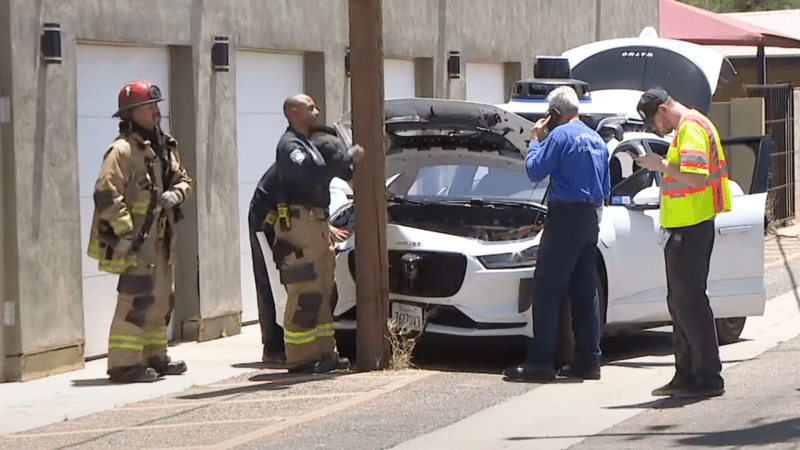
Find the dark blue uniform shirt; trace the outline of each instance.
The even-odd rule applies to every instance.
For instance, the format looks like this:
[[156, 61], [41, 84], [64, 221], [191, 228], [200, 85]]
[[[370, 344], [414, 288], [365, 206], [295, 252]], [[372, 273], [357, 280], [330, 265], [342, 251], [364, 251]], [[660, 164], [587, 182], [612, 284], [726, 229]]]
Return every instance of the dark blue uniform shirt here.
[[269, 212], [275, 210], [277, 203], [285, 203], [327, 209], [330, 202], [329, 184], [334, 176], [348, 181], [352, 176], [352, 159], [335, 136], [323, 133], [315, 137], [316, 145], [304, 135], [289, 127], [281, 137], [277, 146], [276, 161], [261, 178], [256, 187], [249, 209], [249, 224], [252, 229], [258, 230]]
[[531, 141], [526, 159], [526, 168], [529, 179], [534, 182], [538, 182], [550, 175], [551, 183], [547, 202], [560, 201], [587, 201], [602, 206], [610, 191], [609, 165], [608, 165], [609, 153], [604, 141], [597, 133], [579, 120], [573, 120], [562, 125], [555, 127], [544, 141]]

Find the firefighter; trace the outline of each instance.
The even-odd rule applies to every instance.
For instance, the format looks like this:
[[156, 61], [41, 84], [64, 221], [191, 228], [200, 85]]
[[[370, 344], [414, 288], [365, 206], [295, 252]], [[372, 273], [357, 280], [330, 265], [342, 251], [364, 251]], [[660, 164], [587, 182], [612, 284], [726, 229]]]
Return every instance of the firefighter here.
[[151, 382], [164, 375], [177, 375], [185, 372], [188, 366], [182, 361], [171, 361], [167, 354], [166, 328], [174, 307], [173, 266], [175, 259], [175, 225], [182, 217], [180, 206], [190, 192], [191, 180], [179, 159], [176, 139], [161, 132], [158, 102], [162, 100], [160, 90], [146, 79], [136, 79], [124, 85], [118, 94], [118, 110], [112, 116], [120, 118], [119, 135], [105, 153], [94, 191], [95, 207], [88, 250], [88, 255], [99, 261], [99, 270], [119, 274], [117, 305], [110, 329], [108, 356], [108, 371], [111, 381], [120, 383]]
[[279, 183], [277, 209], [268, 219], [273, 225], [275, 240], [272, 246], [273, 256], [280, 273], [280, 281], [286, 288], [288, 296], [284, 317], [284, 337], [286, 364], [290, 372], [322, 373], [350, 367], [349, 360], [339, 357], [335, 344], [331, 303], [334, 290], [334, 256], [330, 229], [327, 221], [330, 198], [329, 185], [334, 176], [348, 181], [352, 175], [352, 163], [359, 161], [364, 150], [356, 144], [345, 151], [322, 151], [309, 140], [309, 133], [316, 125], [316, 119], [319, 112], [313, 99], [304, 93], [289, 97], [284, 103], [284, 110], [289, 126], [280, 139], [277, 148], [275, 167]]

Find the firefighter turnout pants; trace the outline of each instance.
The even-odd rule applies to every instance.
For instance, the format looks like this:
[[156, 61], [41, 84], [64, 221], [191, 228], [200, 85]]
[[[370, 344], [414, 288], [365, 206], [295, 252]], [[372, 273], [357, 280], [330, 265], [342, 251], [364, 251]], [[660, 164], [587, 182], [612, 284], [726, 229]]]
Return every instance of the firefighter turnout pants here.
[[108, 370], [131, 367], [153, 365], [152, 361], [164, 361], [167, 356], [167, 346], [166, 329], [174, 304], [173, 277], [172, 267], [168, 260], [168, 243], [152, 235], [140, 249], [137, 255], [138, 266], [119, 276], [117, 305], [110, 329], [108, 356]]
[[331, 302], [334, 288], [334, 254], [324, 210], [317, 208], [307, 208], [293, 205], [288, 208], [288, 217], [281, 217], [275, 225], [275, 242], [272, 249], [275, 260], [280, 272], [280, 281], [285, 286], [288, 296], [285, 309], [284, 322], [284, 338], [287, 367], [295, 367], [317, 360], [338, 357], [335, 344]]

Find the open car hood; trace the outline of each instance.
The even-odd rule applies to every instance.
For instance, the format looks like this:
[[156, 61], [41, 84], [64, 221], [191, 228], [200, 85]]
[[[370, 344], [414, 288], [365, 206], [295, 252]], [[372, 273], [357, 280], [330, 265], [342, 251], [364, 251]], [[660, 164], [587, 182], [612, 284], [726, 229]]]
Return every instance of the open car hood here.
[[[722, 53], [710, 48], [682, 41], [659, 38], [652, 29], [645, 29], [639, 37], [607, 40], [587, 44], [564, 52], [563, 56], [568, 58], [573, 78], [588, 82], [594, 97], [597, 91], [616, 89], [643, 91], [652, 88], [662, 88], [678, 101], [706, 113], [711, 105], [711, 99], [718, 86], [733, 78], [735, 72], [730, 62]], [[597, 104], [599, 99], [593, 97], [593, 103]]]
[[[385, 128], [387, 139], [386, 150], [387, 156], [403, 153], [405, 157], [414, 150], [426, 153], [427, 157], [455, 152], [455, 150], [465, 150], [475, 154], [486, 153], [504, 159], [524, 161], [533, 123], [517, 115], [490, 104], [478, 103], [455, 100], [422, 98], [389, 99], [385, 103]], [[346, 128], [350, 129], [350, 113], [342, 117], [341, 124]]]

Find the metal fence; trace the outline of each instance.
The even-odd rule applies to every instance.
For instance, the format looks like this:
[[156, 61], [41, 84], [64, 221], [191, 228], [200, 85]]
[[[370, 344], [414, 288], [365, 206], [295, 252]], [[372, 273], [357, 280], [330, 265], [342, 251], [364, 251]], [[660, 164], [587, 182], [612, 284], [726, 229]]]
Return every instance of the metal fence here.
[[793, 97], [794, 87], [793, 83], [782, 83], [767, 85], [745, 85], [745, 97], [759, 97], [764, 99], [765, 115], [765, 132], [772, 137], [773, 143], [770, 164], [771, 173], [768, 192], [768, 215], [775, 226], [782, 226], [795, 217], [795, 206], [794, 133], [794, 101]]

